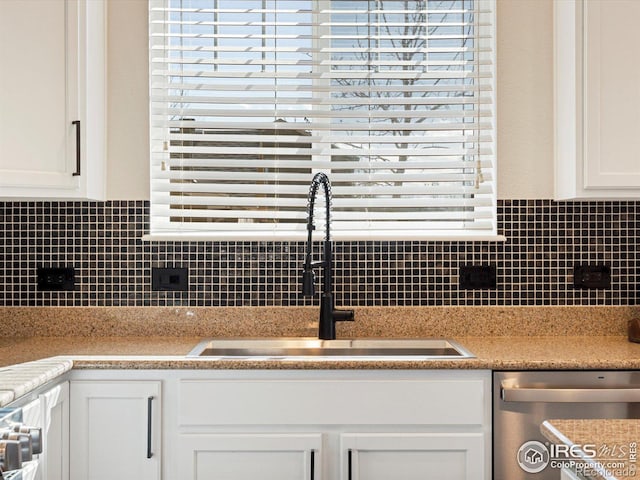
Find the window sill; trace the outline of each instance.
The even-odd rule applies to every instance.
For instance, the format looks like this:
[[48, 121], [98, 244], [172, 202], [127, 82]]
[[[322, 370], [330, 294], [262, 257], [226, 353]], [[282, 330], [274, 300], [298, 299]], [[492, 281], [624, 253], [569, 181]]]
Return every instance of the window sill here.
[[[400, 232], [396, 231], [386, 232], [376, 232], [367, 237], [361, 232], [339, 232], [332, 231], [332, 241], [407, 241], [458, 242], [506, 242], [507, 238], [503, 235], [495, 234], [488, 234], [470, 233], [462, 235], [449, 232], [444, 232], [440, 234], [431, 232]], [[212, 233], [208, 232], [170, 233], [162, 233], [146, 234], [140, 239], [144, 242], [174, 242], [178, 241], [193, 242], [261, 241], [276, 242], [306, 242], [306, 233], [276, 232], [253, 232], [240, 235], [236, 232], [225, 233], [221, 232]], [[325, 234], [319, 230], [314, 236], [314, 241], [319, 241], [323, 239]]]

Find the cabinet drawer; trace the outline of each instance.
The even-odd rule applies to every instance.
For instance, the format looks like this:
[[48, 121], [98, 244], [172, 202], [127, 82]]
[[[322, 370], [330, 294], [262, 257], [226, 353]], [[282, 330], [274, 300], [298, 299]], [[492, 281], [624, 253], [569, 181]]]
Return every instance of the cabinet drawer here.
[[448, 479], [482, 480], [490, 477], [485, 477], [485, 436], [481, 433], [404, 433], [400, 434], [388, 433], [347, 433], [341, 435], [340, 442], [341, 469], [344, 473], [343, 478], [357, 480], [385, 480], [399, 478], [403, 480]]
[[306, 434], [281, 434], [224, 434], [220, 435], [202, 434], [184, 434], [179, 436], [177, 451], [180, 467], [180, 478], [198, 480], [225, 479], [259, 479], [264, 480], [275, 479], [280, 480], [321, 479], [322, 453], [322, 433]]
[[180, 380], [179, 407], [179, 425], [184, 426], [223, 425], [264, 425], [329, 424], [352, 425], [360, 424], [395, 425], [481, 425], [487, 421], [484, 417], [484, 384], [482, 380], [439, 379], [433, 380], [264, 380], [196, 380]]

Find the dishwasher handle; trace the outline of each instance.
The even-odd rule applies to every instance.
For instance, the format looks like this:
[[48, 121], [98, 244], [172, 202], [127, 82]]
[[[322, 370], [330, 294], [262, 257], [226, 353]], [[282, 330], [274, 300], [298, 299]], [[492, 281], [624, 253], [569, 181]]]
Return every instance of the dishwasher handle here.
[[525, 403], [532, 402], [587, 403], [611, 402], [630, 403], [635, 403], [640, 402], [640, 386], [631, 385], [626, 387], [598, 388], [574, 388], [552, 387], [516, 387], [501, 385], [501, 397], [504, 402], [521, 402]]

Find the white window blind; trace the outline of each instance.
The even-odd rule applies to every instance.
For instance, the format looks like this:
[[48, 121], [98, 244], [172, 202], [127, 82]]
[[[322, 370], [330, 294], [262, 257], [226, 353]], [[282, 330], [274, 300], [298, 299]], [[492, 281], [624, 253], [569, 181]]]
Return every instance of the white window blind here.
[[314, 173], [322, 170], [331, 179], [333, 192], [332, 229], [336, 239], [462, 237], [492, 237], [496, 234], [494, 40], [495, 0], [150, 0], [151, 184], [151, 235], [180, 235], [248, 239], [304, 239], [308, 186]]

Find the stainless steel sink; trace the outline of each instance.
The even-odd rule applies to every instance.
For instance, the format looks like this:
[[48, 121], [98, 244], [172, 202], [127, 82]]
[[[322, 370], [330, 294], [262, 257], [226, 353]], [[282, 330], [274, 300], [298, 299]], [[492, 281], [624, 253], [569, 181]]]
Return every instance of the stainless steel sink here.
[[260, 357], [265, 358], [333, 358], [342, 357], [350, 359], [417, 359], [421, 360], [440, 359], [473, 358], [474, 355], [457, 343], [448, 339], [355, 339], [321, 340], [313, 338], [237, 338], [235, 339], [210, 339], [202, 341], [187, 355], [191, 357], [252, 358]]

